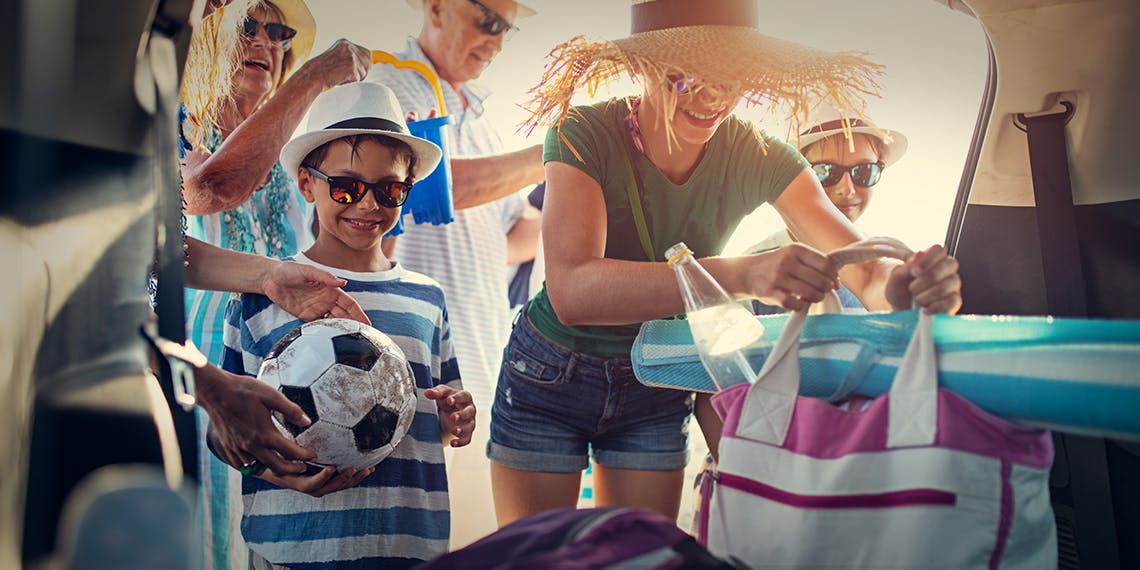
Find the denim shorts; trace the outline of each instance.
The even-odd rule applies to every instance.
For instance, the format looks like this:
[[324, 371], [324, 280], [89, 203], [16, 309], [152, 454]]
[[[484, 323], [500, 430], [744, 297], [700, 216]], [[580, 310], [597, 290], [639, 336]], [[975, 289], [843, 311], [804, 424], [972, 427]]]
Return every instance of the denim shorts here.
[[648, 470], [677, 470], [687, 465], [688, 424], [693, 405], [692, 392], [648, 387], [636, 381], [629, 358], [608, 358], [575, 352], [547, 338], [534, 327], [524, 313], [518, 317], [504, 354], [493, 405], [487, 456], [500, 465], [526, 471], [570, 473], [586, 469], [591, 448], [595, 463], [613, 468]]

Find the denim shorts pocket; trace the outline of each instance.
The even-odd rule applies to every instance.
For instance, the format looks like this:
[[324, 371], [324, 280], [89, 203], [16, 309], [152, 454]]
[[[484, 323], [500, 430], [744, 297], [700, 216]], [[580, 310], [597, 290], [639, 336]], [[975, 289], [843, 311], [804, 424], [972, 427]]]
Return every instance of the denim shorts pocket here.
[[568, 381], [575, 357], [571, 355], [569, 359], [562, 359], [558, 354], [547, 352], [535, 354], [526, 347], [519, 346], [512, 343], [507, 349], [502, 365], [504, 374], [512, 381], [516, 381], [535, 386], [544, 387], [550, 387], [563, 385]]

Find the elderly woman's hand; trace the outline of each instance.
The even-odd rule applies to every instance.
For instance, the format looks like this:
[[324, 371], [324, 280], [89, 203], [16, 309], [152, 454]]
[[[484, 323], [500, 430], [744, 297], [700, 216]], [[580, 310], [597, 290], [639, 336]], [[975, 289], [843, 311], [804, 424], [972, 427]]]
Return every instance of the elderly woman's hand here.
[[325, 271], [308, 265], [292, 262], [280, 262], [275, 264], [263, 280], [262, 290], [271, 300], [286, 311], [304, 321], [309, 321], [325, 317], [347, 318], [371, 325], [370, 320], [355, 300], [339, 288], [347, 283]]
[[323, 53], [311, 59], [298, 71], [299, 75], [311, 73], [320, 80], [324, 88], [329, 88], [344, 84], [362, 80], [370, 71], [372, 64], [371, 51], [363, 47], [344, 39], [339, 39]]
[[308, 426], [311, 422], [300, 407], [289, 400], [279, 391], [254, 378], [230, 373], [211, 364], [195, 369], [198, 402], [210, 417], [209, 447], [218, 458], [236, 468], [256, 462], [278, 473], [302, 473], [307, 469], [303, 461], [315, 459], [315, 454], [297, 444], [278, 430], [271, 419], [272, 412], [278, 411], [294, 424]]

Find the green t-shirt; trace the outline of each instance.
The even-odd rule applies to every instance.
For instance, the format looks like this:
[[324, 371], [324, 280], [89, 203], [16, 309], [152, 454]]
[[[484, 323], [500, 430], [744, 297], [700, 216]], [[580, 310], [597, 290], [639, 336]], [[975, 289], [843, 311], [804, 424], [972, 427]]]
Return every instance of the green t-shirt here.
[[[640, 153], [633, 150], [633, 166], [639, 170], [642, 184], [639, 191], [656, 260], [661, 261], [666, 248], [683, 240], [698, 258], [720, 254], [739, 222], [764, 202], [772, 203], [808, 163], [793, 147], [756, 129], [749, 123], [731, 115], [717, 130], [692, 175], [683, 185], [674, 184]], [[648, 262], [637, 231], [626, 187], [629, 172], [625, 162], [626, 144], [632, 145], [628, 123], [628, 103], [623, 99], [617, 99], [572, 109], [559, 130], [550, 129], [545, 140], [544, 162], [555, 161], [574, 166], [597, 181], [603, 192], [607, 216], [606, 258]], [[574, 351], [607, 357], [628, 355], [641, 323], [613, 326], [566, 326], [558, 320], [544, 286], [527, 307], [527, 315], [541, 333]], [[761, 137], [767, 150], [762, 150]]]

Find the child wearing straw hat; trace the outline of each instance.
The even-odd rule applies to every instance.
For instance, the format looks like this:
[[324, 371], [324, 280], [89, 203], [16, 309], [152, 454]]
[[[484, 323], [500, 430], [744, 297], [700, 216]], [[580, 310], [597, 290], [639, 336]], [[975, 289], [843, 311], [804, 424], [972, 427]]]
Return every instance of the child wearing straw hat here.
[[[873, 197], [873, 189], [879, 182], [885, 169], [901, 158], [908, 148], [908, 139], [900, 132], [880, 129], [861, 119], [843, 114], [831, 107], [824, 107], [818, 110], [807, 128], [797, 136], [799, 150], [809, 162], [831, 203], [852, 223], [856, 222], [866, 211]], [[748, 254], [764, 252], [799, 241], [790, 229], [785, 228], [777, 231], [747, 249]], [[838, 291], [844, 309], [862, 309], [862, 304], [842, 285]], [[779, 308], [757, 305], [761, 313], [782, 312]], [[850, 131], [850, 137], [845, 135], [845, 127]]]
[[[732, 294], [797, 309], [820, 299], [841, 280], [871, 309], [906, 309], [916, 302], [926, 311], [953, 312], [962, 304], [956, 263], [939, 245], [920, 252], [906, 262], [875, 261], [837, 271], [823, 253], [860, 239], [850, 222], [831, 206], [808, 162], [794, 148], [731, 115], [739, 100], [785, 110], [798, 119], [823, 102], [859, 116], [864, 94], [876, 94], [879, 67], [852, 53], [831, 54], [759, 34], [756, 0], [651, 0], [632, 3], [632, 35], [614, 42], [588, 42], [578, 37], [556, 47], [532, 102], [529, 126], [551, 125], [543, 151], [548, 189], [542, 217], [547, 281], [518, 319], [507, 347], [492, 412], [490, 456], [497, 514], [500, 525], [548, 509], [574, 506], [582, 470], [593, 453], [596, 504], [642, 507], [676, 518], [687, 451], [687, 423], [694, 405], [691, 393], [643, 387], [632, 374], [628, 352], [642, 322], [684, 311], [674, 276], [661, 256], [667, 247], [682, 240], [702, 258], [702, 264]], [[716, 258], [741, 219], [763, 203], [774, 207], [802, 241], [768, 253]], [[571, 108], [571, 96], [623, 73], [641, 84], [641, 95]], [[707, 419], [712, 408], [699, 405], [698, 420]]]
[[[878, 184], [884, 171], [903, 156], [908, 148], [908, 138], [900, 132], [884, 130], [856, 117], [842, 114], [834, 108], [827, 107], [817, 111], [809, 126], [797, 136], [797, 145], [818, 178], [828, 198], [847, 219], [854, 223], [864, 214], [873, 197], [872, 189]], [[785, 229], [776, 232], [749, 248], [747, 253], [757, 253], [785, 245], [797, 240], [790, 230]], [[851, 136], [845, 136], [845, 127]]]

